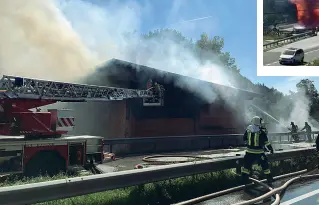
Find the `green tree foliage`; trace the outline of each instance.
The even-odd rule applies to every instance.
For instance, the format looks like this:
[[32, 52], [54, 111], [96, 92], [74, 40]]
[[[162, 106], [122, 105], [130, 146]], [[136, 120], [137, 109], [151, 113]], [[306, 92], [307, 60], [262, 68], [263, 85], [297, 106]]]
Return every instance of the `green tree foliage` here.
[[312, 81], [308, 79], [303, 79], [296, 85], [298, 93], [303, 94], [306, 96], [309, 101], [310, 107], [310, 112], [313, 117], [317, 119], [318, 119], [319, 99], [318, 91], [315, 86], [313, 81]]
[[297, 21], [297, 9], [295, 5], [288, 0], [263, 0], [263, 10], [264, 26], [276, 26], [277, 24], [284, 23], [292, 22], [293, 23]]
[[294, 107], [294, 103], [299, 96], [305, 94], [311, 103], [310, 111], [312, 116], [319, 119], [315, 116], [319, 115], [315, 110], [319, 110], [319, 101], [318, 92], [313, 83], [313, 82], [308, 79], [301, 80], [296, 86], [298, 92], [292, 92], [288, 95], [285, 95], [274, 88], [270, 88], [261, 83], [254, 84], [247, 78], [240, 73], [240, 69], [237, 67], [235, 59], [231, 56], [229, 52], [224, 51], [224, 39], [218, 36], [210, 37], [207, 33], [203, 33], [198, 40], [194, 41], [185, 37], [181, 32], [171, 29], [162, 29], [160, 30], [156, 30], [142, 35], [142, 39], [145, 41], [150, 40], [154, 40], [159, 43], [156, 45], [162, 45], [160, 41], [166, 42], [165, 41], [169, 40], [185, 49], [185, 51], [192, 53], [199, 62], [203, 64], [207, 62], [218, 63], [223, 67], [225, 72], [232, 81], [233, 86], [243, 89], [254, 91], [262, 94], [261, 98], [255, 98], [253, 102], [257, 104], [264, 110], [273, 116], [278, 119], [284, 118], [288, 118], [290, 113]]

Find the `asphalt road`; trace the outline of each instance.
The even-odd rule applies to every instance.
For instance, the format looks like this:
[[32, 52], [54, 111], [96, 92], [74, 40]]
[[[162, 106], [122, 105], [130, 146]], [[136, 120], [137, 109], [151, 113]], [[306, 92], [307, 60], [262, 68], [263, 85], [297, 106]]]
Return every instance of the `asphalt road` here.
[[319, 36], [314, 36], [316, 37], [313, 37], [302, 40], [277, 48], [271, 50], [263, 53], [263, 64], [267, 66], [280, 66], [279, 61], [279, 57], [281, 53], [282, 52], [287, 48], [291, 47], [300, 48], [304, 49], [305, 53], [305, 62], [309, 62], [314, 60], [315, 59], [319, 58]]
[[315, 180], [317, 181], [312, 181], [300, 184], [297, 184], [289, 188], [283, 197], [281, 201], [281, 205], [288, 205], [292, 204], [297, 205], [305, 205], [303, 204], [314, 205], [319, 204], [319, 180]]
[[[264, 52], [264, 58], [263, 56], [264, 61], [264, 65], [269, 66], [281, 66], [279, 63], [279, 57], [281, 53], [282, 52]], [[319, 46], [309, 49], [305, 50], [305, 60], [304, 58], [305, 63], [310, 62], [314, 60], [319, 58]]]
[[[303, 205], [305, 204], [310, 205], [314, 205], [319, 204], [319, 180], [313, 180], [305, 182], [294, 184], [288, 187], [284, 195], [281, 199], [281, 205], [292, 205], [290, 204], [299, 205]], [[258, 192], [256, 190], [249, 194], [243, 191], [237, 192], [224, 196], [218, 197], [214, 199], [200, 203], [200, 205], [229, 205], [248, 200], [252, 199], [259, 196]], [[275, 187], [279, 187], [288, 180], [288, 178], [283, 180], [275, 182], [274, 185]], [[269, 205], [273, 202], [262, 202], [258, 204], [265, 205]]]

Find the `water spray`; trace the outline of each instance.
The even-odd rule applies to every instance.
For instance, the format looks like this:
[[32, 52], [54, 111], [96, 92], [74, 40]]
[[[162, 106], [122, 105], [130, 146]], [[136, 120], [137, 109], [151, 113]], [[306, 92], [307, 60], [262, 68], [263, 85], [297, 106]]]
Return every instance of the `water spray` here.
[[255, 108], [256, 109], [269, 117], [274, 121], [284, 128], [287, 128], [287, 126], [283, 125], [281, 122], [271, 115], [257, 106], [251, 103], [251, 106]]

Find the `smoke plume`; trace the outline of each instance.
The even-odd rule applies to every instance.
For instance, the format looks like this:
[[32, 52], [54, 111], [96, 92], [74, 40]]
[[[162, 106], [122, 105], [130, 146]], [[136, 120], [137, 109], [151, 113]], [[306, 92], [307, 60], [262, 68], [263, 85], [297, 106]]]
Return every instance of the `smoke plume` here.
[[81, 38], [72, 28], [69, 21], [63, 16], [61, 12], [52, 1], [34, 0], [30, 0], [26, 1], [22, 0], [2, 0], [0, 3], [0, 73], [5, 74], [25, 76], [48, 79], [63, 80], [72, 80], [78, 77], [85, 76], [95, 67], [97, 60], [82, 42]]
[[[299, 90], [293, 89], [300, 80], [305, 77], [293, 77], [288, 79], [288, 80], [274, 86], [278, 89], [278, 90], [284, 92], [285, 96], [281, 97], [278, 96], [278, 100], [276, 103], [268, 101], [255, 101], [256, 105], [258, 105], [264, 110], [265, 110], [277, 120], [275, 120], [270, 117], [266, 118], [268, 121], [268, 127], [271, 132], [287, 132], [291, 122], [294, 122], [299, 128], [303, 128], [306, 121], [315, 131], [319, 128], [319, 123], [310, 116], [310, 112], [311, 102], [308, 96], [303, 90]], [[292, 89], [294, 91], [287, 92]]]
[[303, 25], [307, 27], [315, 27], [319, 25], [319, 0], [291, 0], [289, 1], [293, 3], [296, 5], [297, 9], [297, 17], [299, 24]]
[[[8, 74], [63, 81], [76, 81], [95, 72], [96, 66], [112, 58], [116, 58], [203, 80], [231, 86], [232, 79], [228, 76], [222, 63], [217, 60], [213, 63], [208, 63], [199, 62], [190, 49], [176, 42], [168, 36], [167, 38], [156, 38], [146, 41], [140, 38], [141, 28], [141, 11], [152, 13], [150, 5], [129, 1], [109, 1], [105, 4], [101, 1], [97, 4], [81, 0], [77, 1], [57, 0], [1, 0], [0, 5], [0, 74]], [[87, 107], [75, 106], [76, 109], [90, 109], [86, 112], [76, 114], [82, 116], [76, 119], [87, 119], [83, 122], [77, 121], [77, 126], [84, 129], [92, 134], [101, 135], [101, 128], [105, 128], [105, 121], [114, 121], [114, 126], [119, 124], [108, 113], [108, 109], [114, 109], [101, 104], [91, 104]], [[193, 91], [210, 103], [216, 99], [217, 95], [208, 87], [200, 87], [191, 80], [180, 79], [174, 83], [180, 87]], [[183, 21], [189, 23], [210, 18], [208, 15], [194, 19]], [[107, 133], [112, 136], [123, 135], [116, 133]], [[226, 92], [222, 97], [229, 98]], [[138, 35], [131, 34], [134, 30]], [[175, 6], [172, 12], [177, 12]], [[103, 85], [108, 85], [107, 79]], [[103, 112], [103, 117], [98, 117]], [[193, 23], [189, 26], [193, 29]], [[101, 78], [96, 80], [101, 82]]]

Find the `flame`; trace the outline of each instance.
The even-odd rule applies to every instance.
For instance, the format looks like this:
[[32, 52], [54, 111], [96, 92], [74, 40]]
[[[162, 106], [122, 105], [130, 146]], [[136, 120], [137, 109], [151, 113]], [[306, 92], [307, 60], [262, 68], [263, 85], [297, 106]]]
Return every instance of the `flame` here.
[[298, 23], [307, 27], [314, 27], [319, 26], [319, 0], [288, 0], [292, 3], [296, 5], [297, 11], [297, 15]]

